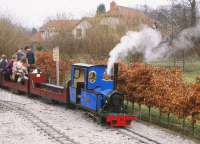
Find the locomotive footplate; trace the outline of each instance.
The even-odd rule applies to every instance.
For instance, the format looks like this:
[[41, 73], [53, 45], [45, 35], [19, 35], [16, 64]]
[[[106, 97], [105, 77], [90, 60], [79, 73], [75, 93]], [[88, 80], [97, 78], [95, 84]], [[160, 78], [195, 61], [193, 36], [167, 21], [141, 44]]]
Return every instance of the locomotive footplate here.
[[108, 124], [114, 127], [124, 127], [130, 125], [133, 120], [137, 120], [137, 117], [132, 115], [124, 114], [109, 114], [105, 116], [105, 119]]

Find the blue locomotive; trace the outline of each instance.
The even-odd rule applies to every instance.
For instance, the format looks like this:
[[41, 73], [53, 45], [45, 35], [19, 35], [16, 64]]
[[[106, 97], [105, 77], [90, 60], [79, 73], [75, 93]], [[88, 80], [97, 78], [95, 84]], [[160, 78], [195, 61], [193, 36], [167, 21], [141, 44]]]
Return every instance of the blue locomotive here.
[[106, 73], [106, 66], [104, 65], [92, 65], [86, 64], [78, 63], [72, 65], [72, 70], [71, 81], [69, 85], [69, 103], [75, 105], [91, 112], [97, 115], [100, 119], [101, 120], [113, 126], [125, 126], [129, 125], [131, 122], [136, 117], [125, 114], [124, 101], [124, 95], [117, 91], [117, 84], [118, 68], [118, 64], [114, 64], [114, 73], [113, 78], [109, 77]]

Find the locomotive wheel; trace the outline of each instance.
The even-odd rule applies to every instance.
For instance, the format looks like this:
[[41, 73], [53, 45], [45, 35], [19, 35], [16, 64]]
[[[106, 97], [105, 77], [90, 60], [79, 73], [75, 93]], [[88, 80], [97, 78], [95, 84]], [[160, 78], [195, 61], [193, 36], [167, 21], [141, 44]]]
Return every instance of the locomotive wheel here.
[[102, 117], [98, 117], [97, 119], [97, 123], [100, 125], [104, 124], [102, 123], [104, 122]]
[[97, 124], [102, 126], [106, 126], [106, 121], [104, 117], [99, 117], [97, 123]]
[[67, 105], [66, 103], [66, 108], [72, 109], [76, 109], [76, 105], [69, 103]]
[[10, 91], [14, 94], [20, 94], [20, 91], [14, 89], [10, 89]]
[[55, 100], [51, 100], [52, 104], [56, 105], [60, 103], [59, 102]]

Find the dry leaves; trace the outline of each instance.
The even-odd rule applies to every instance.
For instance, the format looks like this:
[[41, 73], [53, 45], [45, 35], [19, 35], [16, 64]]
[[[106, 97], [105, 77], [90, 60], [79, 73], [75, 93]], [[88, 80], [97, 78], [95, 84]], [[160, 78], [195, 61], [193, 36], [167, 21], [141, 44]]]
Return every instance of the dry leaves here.
[[163, 112], [176, 114], [179, 117], [186, 117], [192, 115], [192, 116], [200, 114], [200, 84], [190, 85], [185, 84], [182, 79], [182, 73], [179, 69], [173, 68], [175, 69], [160, 68], [138, 63], [134, 63], [136, 64], [128, 66], [124, 64], [120, 65], [119, 86], [118, 88], [123, 91], [127, 94], [127, 99], [131, 101], [137, 102], [141, 104], [144, 104], [150, 107], [155, 107], [159, 108]]

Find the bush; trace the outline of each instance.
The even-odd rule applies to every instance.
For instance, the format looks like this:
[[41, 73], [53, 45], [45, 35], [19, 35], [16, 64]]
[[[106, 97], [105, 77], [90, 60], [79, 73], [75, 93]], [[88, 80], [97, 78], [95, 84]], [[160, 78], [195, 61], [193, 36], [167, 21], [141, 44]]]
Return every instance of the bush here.
[[127, 98], [129, 101], [136, 102], [140, 104], [144, 104], [149, 107], [157, 107], [160, 111], [168, 113], [174, 113], [177, 117], [181, 118], [185, 118], [190, 116], [194, 119], [197, 119], [200, 112], [200, 84], [188, 85], [183, 82], [182, 77], [182, 72], [178, 69], [172, 69], [160, 68], [142, 64], [137, 63], [133, 65], [129, 66], [122, 64], [119, 77], [119, 89], [127, 93]]

